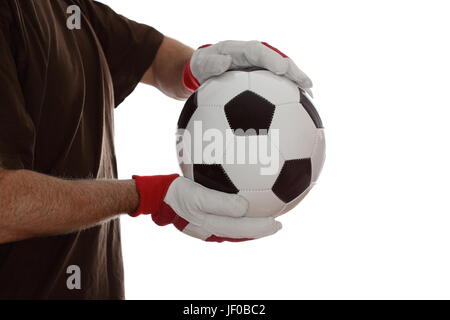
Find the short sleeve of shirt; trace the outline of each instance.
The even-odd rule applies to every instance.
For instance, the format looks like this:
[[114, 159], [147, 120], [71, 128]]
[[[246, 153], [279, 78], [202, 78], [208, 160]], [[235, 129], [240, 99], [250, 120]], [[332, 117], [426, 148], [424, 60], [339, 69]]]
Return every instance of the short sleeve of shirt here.
[[12, 51], [10, 9], [4, 3], [0, 5], [0, 168], [13, 170], [16, 169], [28, 169], [32, 167], [35, 134], [34, 125], [26, 108], [24, 98], [19, 80], [15, 62]]
[[112, 77], [114, 86], [116, 106], [122, 102], [134, 89], [150, 66], [158, 50], [163, 39], [163, 35], [155, 29], [151, 27], [128, 19], [118, 14], [107, 6], [98, 2], [89, 0], [87, 1], [79, 1], [83, 10], [94, 30], [100, 42], [106, 57]]

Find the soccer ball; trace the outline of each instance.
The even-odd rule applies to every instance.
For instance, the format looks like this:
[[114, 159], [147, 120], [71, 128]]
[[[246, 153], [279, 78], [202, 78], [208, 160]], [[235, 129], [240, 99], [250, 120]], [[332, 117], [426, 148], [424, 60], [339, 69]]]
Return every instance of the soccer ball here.
[[249, 203], [248, 217], [275, 217], [285, 213], [293, 208], [302, 200], [315, 184], [322, 169], [325, 157], [325, 141], [323, 125], [308, 93], [289, 80], [265, 70], [250, 70], [229, 71], [220, 76], [209, 79], [188, 99], [178, 121], [177, 142], [177, 152], [183, 175], [211, 189], [242, 195]]

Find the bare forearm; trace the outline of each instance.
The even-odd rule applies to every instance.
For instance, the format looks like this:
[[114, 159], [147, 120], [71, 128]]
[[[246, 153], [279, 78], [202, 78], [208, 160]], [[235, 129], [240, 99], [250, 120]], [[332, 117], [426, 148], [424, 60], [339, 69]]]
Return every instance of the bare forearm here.
[[176, 99], [186, 99], [191, 93], [187, 90], [185, 88], [182, 82], [182, 76], [185, 63], [190, 59], [194, 51], [193, 49], [176, 40], [166, 37], [165, 37], [151, 66], [144, 76], [142, 82], [156, 87], [167, 95]]
[[10, 242], [34, 237], [64, 233], [88, 227], [123, 213], [131, 212], [137, 207], [139, 199], [135, 188], [134, 181], [98, 180], [64, 180], [29, 171], [22, 170], [16, 171], [0, 170], [0, 243]]

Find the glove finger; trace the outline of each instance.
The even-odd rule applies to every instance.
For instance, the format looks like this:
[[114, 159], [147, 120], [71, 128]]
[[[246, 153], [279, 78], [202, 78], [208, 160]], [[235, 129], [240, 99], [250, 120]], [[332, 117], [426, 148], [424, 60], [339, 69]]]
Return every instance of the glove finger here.
[[194, 77], [198, 80], [200, 84], [202, 83], [211, 77], [220, 75], [225, 72], [230, 68], [232, 63], [232, 59], [230, 56], [226, 55], [204, 52], [210, 48], [206, 48], [197, 51], [194, 55], [195, 55], [191, 60], [191, 71]]
[[218, 53], [223, 55], [230, 56], [232, 62], [231, 67], [232, 69], [239, 68], [243, 68], [255, 66], [263, 67], [258, 65], [252, 64], [249, 60], [245, 51], [251, 46], [257, 45], [258, 41], [249, 41], [251, 42], [243, 41], [239, 41], [230, 40], [224, 41], [218, 43], [215, 47]]
[[254, 66], [266, 69], [283, 76], [287, 71], [288, 65], [285, 58], [286, 56], [279, 51], [269, 45], [265, 45], [258, 41], [223, 41], [216, 45], [218, 53], [228, 55], [232, 58], [232, 68], [234, 69], [239, 68], [254, 67]]
[[190, 236], [204, 241], [211, 242], [220, 242], [218, 243], [227, 242], [241, 242], [253, 240], [254, 239], [239, 239], [229, 238], [219, 237], [215, 235], [213, 235], [209, 232], [202, 228], [193, 224], [189, 224], [183, 229], [179, 231], [181, 231], [186, 234]]
[[288, 68], [286, 73], [285, 76], [291, 80], [297, 83], [301, 88], [306, 90], [312, 88], [313, 85], [311, 80], [303, 71], [298, 68], [294, 62], [290, 59], [285, 59], [288, 63]]
[[200, 226], [205, 216], [212, 214], [231, 217], [241, 217], [248, 211], [248, 202], [242, 196], [220, 192], [215, 190], [209, 189], [191, 180], [184, 177], [179, 177], [173, 182], [168, 191], [164, 200], [177, 214], [192, 223]]
[[[265, 67], [267, 69], [279, 75], [285, 76], [291, 80], [297, 83], [300, 87], [304, 89], [308, 89], [312, 87], [312, 82], [308, 76], [301, 70], [297, 66], [292, 60], [275, 48], [267, 44], [261, 43], [254, 43], [250, 48], [254, 51], [261, 50], [259, 66]], [[257, 56], [256, 52], [249, 51], [248, 57], [255, 57]], [[257, 62], [249, 60], [251, 62]]]
[[210, 214], [214, 215], [232, 217], [242, 217], [247, 212], [248, 208], [248, 201], [240, 195], [234, 194], [230, 194], [222, 192], [207, 188], [199, 184], [195, 183], [195, 190], [194, 188], [196, 204], [199, 210], [206, 214]]
[[301, 70], [297, 66], [292, 60], [278, 50], [270, 46], [270, 45], [258, 42], [253, 42], [247, 47], [246, 56], [250, 64], [264, 68], [278, 75], [285, 76], [292, 81], [297, 83], [301, 88], [306, 89], [312, 88], [312, 80]]
[[290, 60], [283, 56], [279, 53], [258, 41], [251, 41], [245, 48], [244, 53], [247, 60], [250, 65], [260, 67], [268, 70], [278, 75], [284, 75], [288, 72], [289, 65], [288, 61]]
[[184, 233], [192, 237], [205, 241], [211, 236], [211, 233], [200, 227], [191, 223], [190, 223], [182, 229], [177, 228]]
[[314, 98], [313, 92], [312, 92], [311, 88], [306, 89], [304, 90], [309, 94], [311, 98]]
[[202, 227], [214, 235], [221, 237], [239, 239], [256, 239], [271, 235], [279, 231], [282, 227], [281, 223], [270, 217], [264, 218], [251, 218], [247, 217], [237, 218], [233, 218], [211, 215], [207, 215], [204, 220]]

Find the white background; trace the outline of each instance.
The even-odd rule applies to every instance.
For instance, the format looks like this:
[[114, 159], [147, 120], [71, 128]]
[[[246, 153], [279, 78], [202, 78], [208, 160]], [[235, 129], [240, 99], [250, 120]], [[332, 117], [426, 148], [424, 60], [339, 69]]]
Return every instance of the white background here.
[[[289, 55], [314, 81], [315, 101], [326, 127], [328, 157], [318, 185], [295, 210], [280, 218], [285, 228], [276, 235], [259, 241], [237, 244], [210, 244], [185, 236], [173, 227], [156, 227], [148, 216], [135, 219], [123, 217], [123, 243], [126, 277], [126, 291], [128, 299], [283, 299], [450, 298], [450, 207], [448, 203], [449, 175], [450, 65], [450, 12], [447, 1], [288, 1], [284, 0], [270, 1], [195, 1], [103, 0], [118, 12], [132, 19], [154, 26], [164, 33], [194, 47], [227, 39], [267, 41]], [[141, 85], [116, 111], [116, 138], [120, 177], [127, 179], [133, 174], [165, 174], [179, 171], [176, 158], [174, 136], [177, 118], [184, 103], [169, 99], [153, 88]]]

